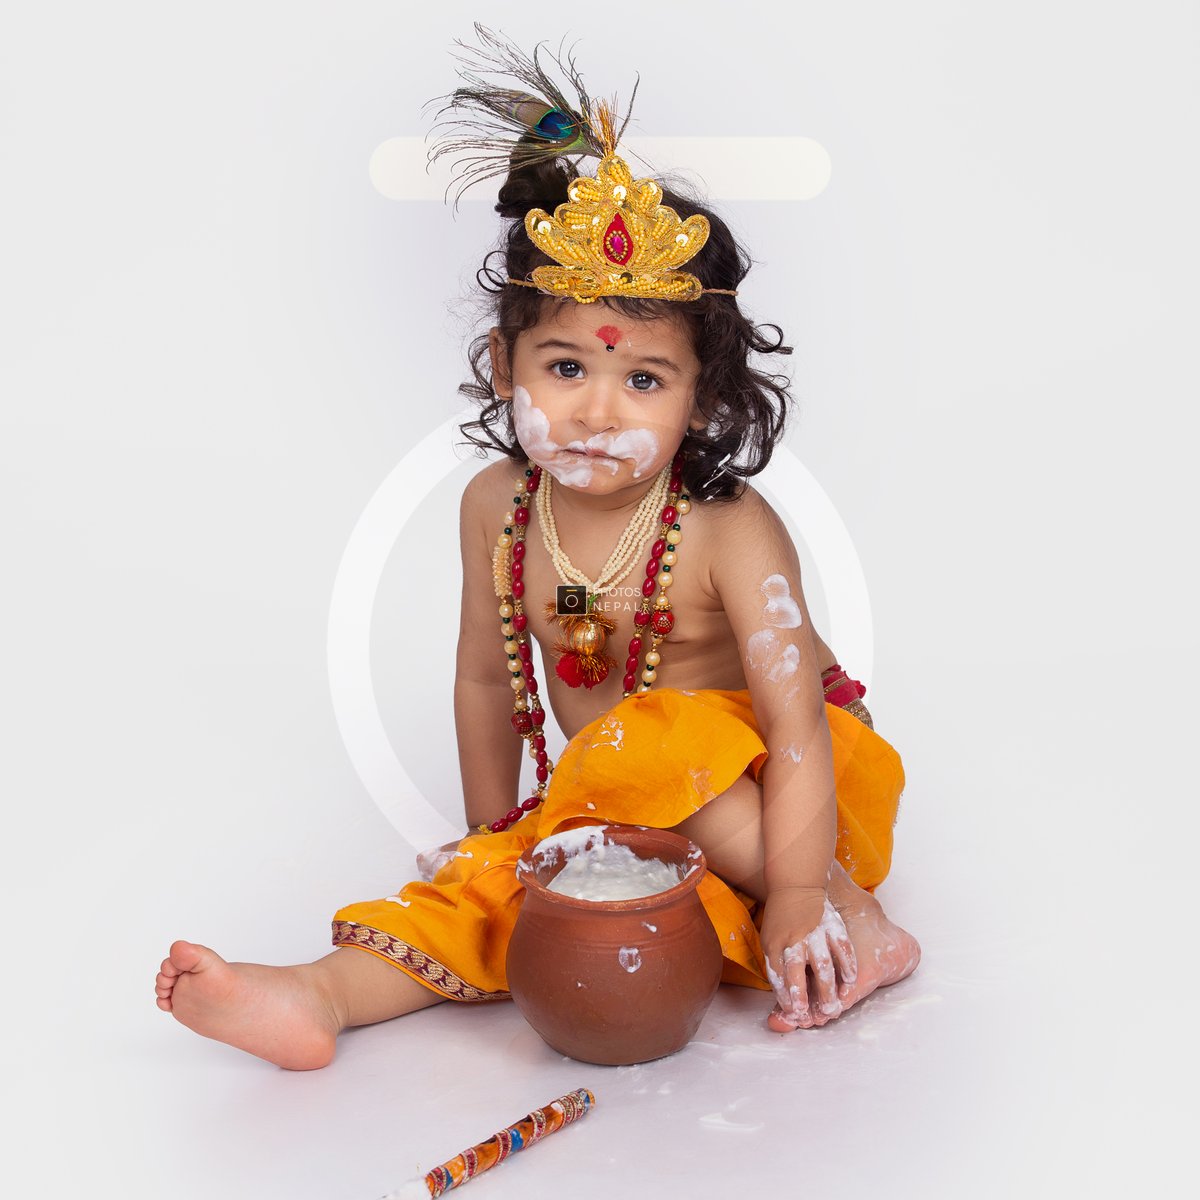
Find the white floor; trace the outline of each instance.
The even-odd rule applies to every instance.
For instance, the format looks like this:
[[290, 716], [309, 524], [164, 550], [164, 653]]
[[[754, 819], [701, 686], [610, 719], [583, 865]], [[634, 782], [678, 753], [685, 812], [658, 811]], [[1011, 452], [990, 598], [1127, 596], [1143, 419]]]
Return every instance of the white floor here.
[[[983, 770], [988, 726], [1008, 699], [998, 690], [964, 710], [908, 716], [908, 782], [897, 832], [896, 867], [878, 893], [886, 908], [923, 943], [919, 970], [823, 1029], [776, 1036], [765, 1029], [766, 994], [725, 987], [687, 1050], [651, 1065], [609, 1069], [568, 1061], [545, 1046], [510, 1005], [444, 1006], [343, 1035], [335, 1063], [316, 1073], [288, 1073], [196, 1036], [153, 1007], [152, 983], [157, 961], [176, 935], [206, 941], [232, 958], [285, 962], [324, 954], [328, 915], [344, 900], [373, 894], [403, 843], [364, 808], [341, 836], [300, 845], [294, 830], [271, 835], [250, 812], [242, 842], [227, 849], [228, 825], [198, 820], [193, 834], [162, 837], [153, 824], [96, 846], [122, 868], [87, 889], [26, 896], [12, 961], [36, 964], [34, 987], [12, 994], [25, 1013], [7, 1057], [21, 1084], [9, 1120], [37, 1195], [92, 1195], [370, 1200], [567, 1090], [586, 1085], [598, 1101], [584, 1121], [472, 1183], [473, 1197], [658, 1195], [716, 1197], [776, 1188], [914, 1196], [1107, 1195], [1160, 1183], [1172, 1196], [1196, 1106], [1187, 1079], [1195, 1028], [1181, 1003], [1191, 971], [1169, 926], [1185, 889], [1144, 871], [1147, 850], [1170, 856], [1173, 842], [1166, 820], [1154, 848], [1139, 844], [1117, 815], [1169, 787], [1174, 761], [1141, 755], [1105, 730], [1096, 711], [1047, 754], [1052, 713], [1031, 713], [1020, 738]], [[1110, 743], [1109, 770], [1079, 772], [1083, 753], [1096, 760]], [[993, 667], [988, 677], [997, 688], [1017, 679]], [[1029, 771], [1039, 782], [1023, 795], [1020, 777]]]

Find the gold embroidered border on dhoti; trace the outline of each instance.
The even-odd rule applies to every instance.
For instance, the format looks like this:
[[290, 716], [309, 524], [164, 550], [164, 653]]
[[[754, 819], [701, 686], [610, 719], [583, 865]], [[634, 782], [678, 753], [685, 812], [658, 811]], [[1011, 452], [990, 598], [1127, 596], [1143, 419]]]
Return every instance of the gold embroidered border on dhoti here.
[[510, 999], [511, 993], [504, 991], [485, 991], [474, 986], [421, 950], [383, 931], [354, 922], [334, 920], [332, 924], [334, 946], [354, 945], [366, 948], [396, 963], [450, 999], [467, 1002], [481, 1002]]
[[872, 717], [860, 698], [851, 701], [844, 707], [847, 712], [856, 717], [861, 721], [869, 728], [874, 729]]

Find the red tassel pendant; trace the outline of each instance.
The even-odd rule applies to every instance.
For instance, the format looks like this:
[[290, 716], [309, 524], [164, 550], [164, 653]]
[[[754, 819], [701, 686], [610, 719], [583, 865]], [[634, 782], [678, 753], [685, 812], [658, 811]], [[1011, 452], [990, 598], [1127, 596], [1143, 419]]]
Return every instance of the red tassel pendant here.
[[546, 605], [546, 615], [549, 622], [560, 624], [565, 638], [555, 643], [554, 651], [558, 658], [555, 670], [558, 677], [569, 686], [591, 688], [605, 680], [609, 672], [617, 663], [605, 653], [606, 637], [616, 629], [615, 621], [593, 612], [582, 615], [559, 616], [555, 602], [549, 600]]

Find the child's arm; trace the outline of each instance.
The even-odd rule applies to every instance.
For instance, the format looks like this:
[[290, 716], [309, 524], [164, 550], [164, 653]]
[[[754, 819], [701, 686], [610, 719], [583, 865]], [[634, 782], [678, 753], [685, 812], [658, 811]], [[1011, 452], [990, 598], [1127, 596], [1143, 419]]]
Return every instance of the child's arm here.
[[799, 560], [785, 525], [760, 495], [748, 487], [741, 499], [719, 514], [711, 575], [738, 643], [755, 715], [770, 756], [762, 771], [764, 867], [767, 896], [761, 939], [769, 964], [780, 979], [796, 975], [784, 965], [792, 956], [786, 955], [822, 922], [830, 868], [836, 846], [836, 803], [831, 736], [826, 719], [816, 639], [802, 591]]
[[457, 649], [454, 708], [459, 759], [468, 826], [492, 823], [517, 804], [521, 755], [525, 743], [511, 727], [514, 695], [506, 669], [499, 607], [502, 602], [494, 593], [490, 556], [504, 510], [504, 499], [496, 505], [495, 471], [504, 471], [503, 481], [516, 470], [506, 462], [480, 471], [465, 488], [460, 509], [460, 535], [463, 581], [460, 629]]

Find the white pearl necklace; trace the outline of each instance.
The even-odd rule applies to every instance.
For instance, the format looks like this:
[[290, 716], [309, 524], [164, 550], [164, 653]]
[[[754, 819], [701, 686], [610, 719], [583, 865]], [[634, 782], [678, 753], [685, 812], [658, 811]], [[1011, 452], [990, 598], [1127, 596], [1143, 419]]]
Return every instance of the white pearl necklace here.
[[573, 564], [561, 546], [552, 510], [552, 478], [547, 471], [543, 473], [541, 485], [535, 493], [535, 500], [543, 543], [561, 579], [586, 586], [590, 596], [614, 587], [625, 579], [638, 563], [641, 548], [660, 523], [662, 510], [667, 496], [671, 469], [669, 465], [661, 471], [635, 511], [608, 560], [594, 582]]

